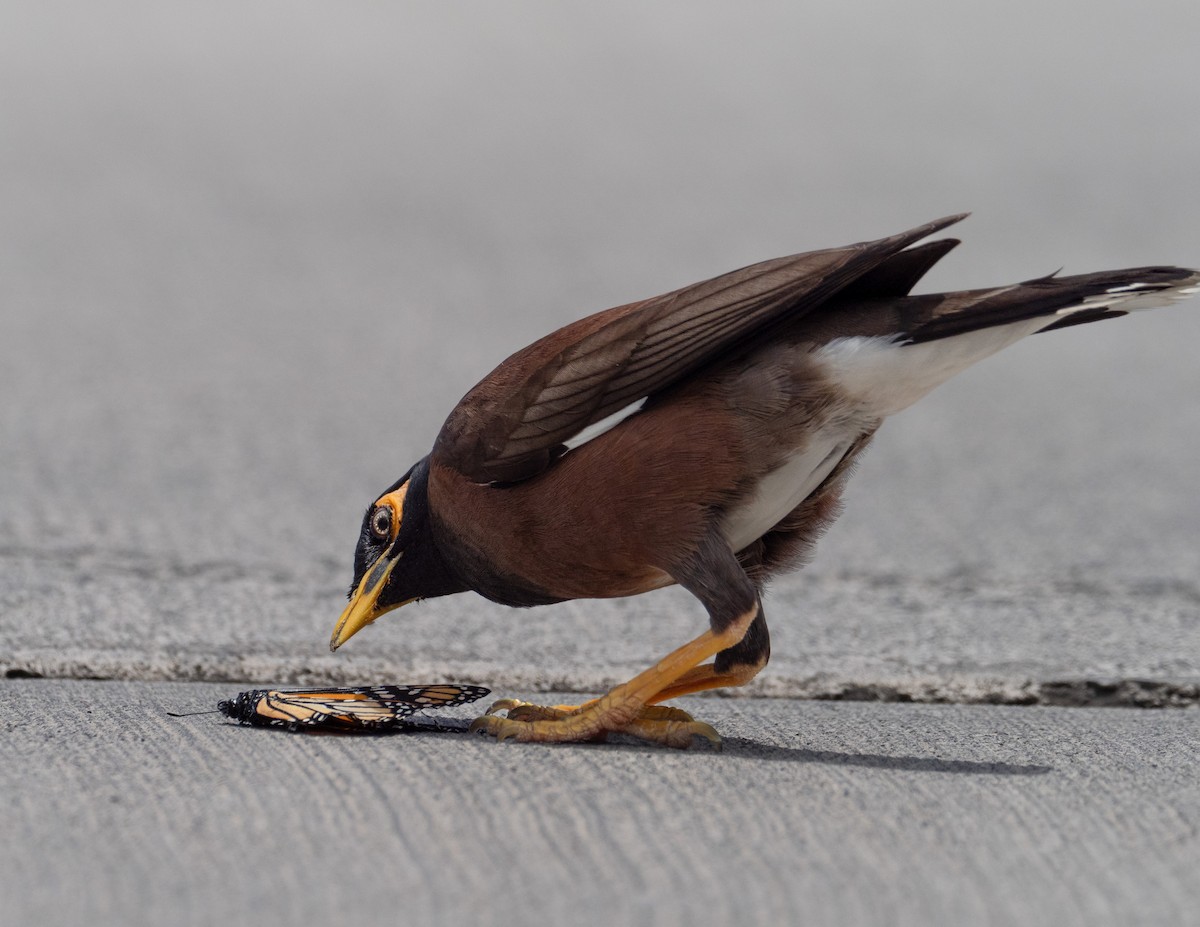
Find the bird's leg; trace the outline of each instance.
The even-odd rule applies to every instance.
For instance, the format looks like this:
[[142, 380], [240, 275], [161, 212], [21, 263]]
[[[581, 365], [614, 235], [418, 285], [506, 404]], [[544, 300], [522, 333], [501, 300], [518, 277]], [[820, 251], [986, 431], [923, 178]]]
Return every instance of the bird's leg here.
[[[651, 718], [642, 719], [642, 711], [660, 691], [706, 659], [733, 645], [753, 620], [758, 610], [756, 601], [754, 607], [731, 621], [725, 631], [718, 633], [709, 630], [663, 659], [654, 666], [575, 712], [540, 709], [536, 720], [521, 720], [489, 714], [476, 720], [471, 728], [496, 735], [500, 739], [559, 742], [592, 740], [610, 732], [626, 731], [640, 737]], [[697, 721], [658, 721], [664, 727], [660, 735], [651, 738], [673, 746], [684, 746], [696, 733], [719, 741], [715, 731]], [[671, 729], [672, 724], [688, 726], [687, 730]]]
[[[770, 653], [769, 632], [761, 606], [744, 637], [736, 645], [718, 653], [715, 660], [692, 668], [673, 683], [657, 693], [639, 716], [639, 720], [692, 722], [692, 716], [681, 709], [657, 704], [685, 695], [716, 688], [731, 688], [744, 685], [753, 679], [768, 662]], [[505, 709], [509, 718], [525, 721], [561, 718], [594, 704], [595, 699], [580, 706], [570, 705], [542, 706], [515, 699], [504, 699], [496, 702], [487, 710], [489, 715]]]
[[[694, 721], [685, 712], [651, 704], [687, 692], [750, 679], [765, 662], [769, 645], [758, 593], [721, 537], [713, 532], [690, 561], [672, 572], [677, 581], [703, 601], [710, 615], [710, 629], [636, 677], [577, 709], [548, 709], [502, 701], [492, 709], [510, 709], [509, 718], [490, 713], [476, 720], [471, 728], [493, 734], [500, 739], [559, 742], [602, 739], [608, 733], [617, 731], [673, 746], [687, 746], [695, 734], [720, 742], [717, 734], [709, 725]], [[701, 665], [710, 657], [718, 658], [711, 664]], [[750, 640], [744, 649], [740, 643], [750, 635]]]
[[760, 602], [758, 611], [746, 633], [737, 644], [717, 654], [713, 662], [694, 667], [670, 685], [659, 691], [651, 701], [653, 705], [692, 693], [717, 688], [730, 688], [744, 685], [753, 679], [767, 664], [770, 654], [769, 632]]

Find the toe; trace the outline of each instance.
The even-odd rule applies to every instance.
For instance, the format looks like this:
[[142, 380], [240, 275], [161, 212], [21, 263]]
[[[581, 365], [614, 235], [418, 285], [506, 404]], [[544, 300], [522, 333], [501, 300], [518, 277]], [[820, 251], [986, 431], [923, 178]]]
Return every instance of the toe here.
[[548, 707], [529, 703], [521, 703], [508, 710], [508, 718], [517, 721], [529, 722], [543, 720], [558, 720], [567, 716], [575, 710], [571, 707], [565, 706]]
[[644, 720], [663, 721], [669, 721], [690, 723], [695, 720], [688, 712], [672, 706], [652, 705], [643, 709], [639, 717]]
[[481, 732], [495, 736], [500, 741], [511, 739], [524, 742], [578, 742], [592, 740], [603, 740], [607, 732], [591, 719], [569, 714], [544, 716], [540, 712], [554, 712], [554, 710], [535, 706], [520, 706], [514, 711], [523, 712], [528, 708], [536, 709], [534, 719], [530, 720], [486, 714], [474, 720], [467, 732]]
[[485, 712], [486, 715], [493, 715], [500, 711], [509, 711], [526, 706], [530, 704], [521, 700], [512, 698], [496, 700]]
[[695, 738], [701, 737], [720, 748], [721, 738], [715, 729], [708, 723], [693, 721], [658, 720], [639, 718], [630, 722], [623, 728], [622, 732], [646, 741], [678, 749], [690, 748]]

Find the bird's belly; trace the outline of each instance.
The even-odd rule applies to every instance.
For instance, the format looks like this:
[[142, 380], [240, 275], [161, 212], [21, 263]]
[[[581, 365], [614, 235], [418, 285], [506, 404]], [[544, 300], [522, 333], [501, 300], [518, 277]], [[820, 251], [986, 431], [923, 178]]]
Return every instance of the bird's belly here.
[[790, 456], [783, 464], [764, 476], [747, 499], [728, 513], [722, 527], [723, 533], [733, 551], [742, 550], [772, 529], [819, 487], [843, 458], [860, 435], [840, 428], [828, 428], [816, 433], [804, 448]]

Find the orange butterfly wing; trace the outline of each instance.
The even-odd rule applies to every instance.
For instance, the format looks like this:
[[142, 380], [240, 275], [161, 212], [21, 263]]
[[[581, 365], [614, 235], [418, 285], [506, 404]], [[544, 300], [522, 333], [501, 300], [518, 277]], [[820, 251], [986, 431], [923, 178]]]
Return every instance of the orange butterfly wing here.
[[235, 699], [221, 702], [218, 707], [222, 712], [244, 724], [285, 727], [291, 730], [326, 729], [360, 731], [378, 731], [405, 728], [404, 719], [418, 711], [469, 703], [487, 694], [490, 690], [475, 686], [437, 684], [420, 686], [403, 686], [391, 685], [364, 687], [253, 690], [240, 693]]

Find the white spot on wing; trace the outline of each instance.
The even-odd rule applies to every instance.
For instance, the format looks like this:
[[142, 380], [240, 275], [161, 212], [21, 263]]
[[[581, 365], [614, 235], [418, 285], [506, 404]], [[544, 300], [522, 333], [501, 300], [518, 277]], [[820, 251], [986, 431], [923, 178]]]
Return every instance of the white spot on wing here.
[[592, 423], [570, 438], [563, 442], [568, 450], [572, 450], [600, 436], [618, 425], [627, 418], [641, 410], [648, 397], [643, 397], [602, 419]]

